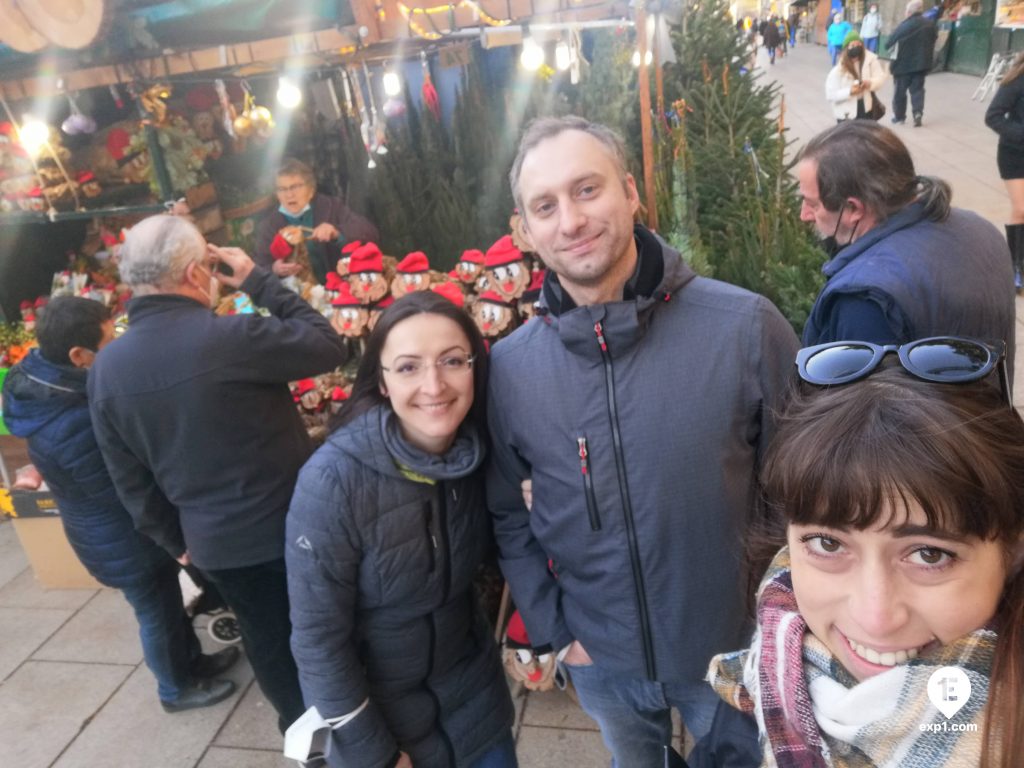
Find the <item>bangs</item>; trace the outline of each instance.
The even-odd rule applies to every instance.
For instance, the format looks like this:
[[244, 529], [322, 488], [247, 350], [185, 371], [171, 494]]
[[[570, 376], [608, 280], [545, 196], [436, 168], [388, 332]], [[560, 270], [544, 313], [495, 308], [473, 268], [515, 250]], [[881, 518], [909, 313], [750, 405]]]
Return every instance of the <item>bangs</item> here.
[[766, 458], [761, 484], [768, 509], [778, 522], [857, 530], [901, 524], [904, 512], [917, 506], [924, 512], [928, 527], [942, 535], [1011, 541], [1021, 534], [1024, 493], [1024, 427], [1015, 411], [980, 396], [973, 385], [938, 385], [918, 381], [896, 371], [882, 371], [861, 383], [799, 395], [780, 422], [780, 430]]

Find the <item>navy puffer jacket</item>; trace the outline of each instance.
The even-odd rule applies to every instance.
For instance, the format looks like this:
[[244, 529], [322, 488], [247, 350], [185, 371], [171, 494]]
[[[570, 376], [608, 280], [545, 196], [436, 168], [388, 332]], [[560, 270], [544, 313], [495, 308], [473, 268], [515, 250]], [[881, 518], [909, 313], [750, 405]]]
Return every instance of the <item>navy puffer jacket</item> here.
[[122, 589], [172, 562], [169, 555], [135, 530], [132, 519], [119, 500], [94, 437], [86, 394], [86, 370], [56, 365], [44, 358], [36, 348], [27, 357], [9, 372], [3, 387], [4, 420], [10, 432], [28, 440], [29, 456], [46, 481], [58, 503], [61, 519], [70, 544], [88, 571], [105, 586]]
[[306, 705], [315, 706], [324, 718], [338, 718], [364, 708], [347, 724], [334, 730], [329, 765], [381, 768], [391, 765], [399, 749], [408, 753], [415, 768], [461, 768], [472, 764], [508, 735], [514, 711], [492, 635], [475, 604], [471, 578], [493, 544], [481, 478], [482, 445], [473, 435], [462, 434], [444, 457], [429, 456], [408, 445], [399, 434], [391, 409], [376, 407], [332, 435], [302, 469], [287, 518], [286, 555], [292, 626], [292, 646]]

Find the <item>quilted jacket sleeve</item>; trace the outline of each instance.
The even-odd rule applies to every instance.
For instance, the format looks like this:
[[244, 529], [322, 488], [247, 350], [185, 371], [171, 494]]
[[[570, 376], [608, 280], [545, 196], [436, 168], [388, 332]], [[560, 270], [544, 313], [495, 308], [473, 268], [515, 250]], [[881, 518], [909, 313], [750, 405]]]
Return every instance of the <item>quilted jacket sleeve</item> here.
[[[287, 568], [292, 629], [291, 642], [306, 706], [315, 706], [325, 719], [339, 718], [357, 710], [369, 696], [369, 689], [357, 651], [355, 628], [361, 554], [361, 543], [350, 509], [351, 500], [340, 477], [338, 467], [314, 460], [301, 471], [287, 518], [285, 555]], [[352, 721], [332, 731], [331, 766], [359, 765], [368, 768], [385, 768], [393, 764], [399, 748], [372, 699]]]

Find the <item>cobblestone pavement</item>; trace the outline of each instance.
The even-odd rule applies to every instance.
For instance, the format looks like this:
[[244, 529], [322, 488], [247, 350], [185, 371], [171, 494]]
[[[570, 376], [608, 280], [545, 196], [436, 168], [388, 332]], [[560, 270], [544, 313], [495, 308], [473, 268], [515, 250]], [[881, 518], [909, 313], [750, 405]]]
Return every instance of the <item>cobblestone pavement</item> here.
[[[143, 664], [131, 611], [118, 593], [108, 590], [44, 590], [36, 583], [10, 523], [2, 522], [0, 532], [0, 767], [13, 768], [274, 768], [291, 764], [280, 756], [281, 741], [270, 710], [243, 662], [231, 674], [241, 692], [212, 708], [174, 715], [164, 715], [158, 703], [153, 679]], [[910, 147], [921, 173], [941, 176], [954, 185], [954, 201], [1001, 225], [1007, 206], [995, 166], [995, 137], [983, 124], [984, 105], [970, 100], [979, 78], [941, 73], [928, 78], [924, 127], [896, 127]], [[608, 757], [594, 723], [561, 692], [523, 695], [516, 699], [516, 734], [521, 765], [525, 768], [608, 765]], [[761, 64], [782, 87], [785, 98], [785, 118], [796, 146], [833, 123], [823, 93], [828, 64], [824, 47], [803, 44], [769, 68], [765, 56]], [[882, 92], [888, 103], [891, 85]]]

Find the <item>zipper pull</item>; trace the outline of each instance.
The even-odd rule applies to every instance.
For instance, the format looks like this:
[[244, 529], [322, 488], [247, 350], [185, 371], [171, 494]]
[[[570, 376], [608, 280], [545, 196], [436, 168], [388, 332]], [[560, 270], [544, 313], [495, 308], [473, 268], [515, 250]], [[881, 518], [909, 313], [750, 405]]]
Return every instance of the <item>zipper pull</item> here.
[[437, 540], [435, 534], [431, 533], [430, 536], [431, 542], [433, 546], [433, 547], [436, 551], [438, 548]]
[[581, 436], [578, 440], [579, 455], [581, 467], [581, 473], [586, 476], [588, 472], [588, 454], [586, 444], [586, 438]]
[[599, 344], [602, 352], [607, 352], [607, 347], [605, 339], [603, 335], [603, 328], [601, 322], [596, 322], [594, 326], [594, 330]]

